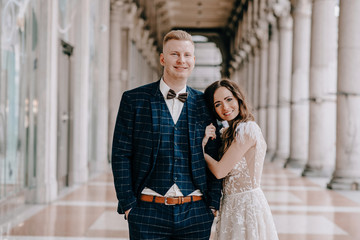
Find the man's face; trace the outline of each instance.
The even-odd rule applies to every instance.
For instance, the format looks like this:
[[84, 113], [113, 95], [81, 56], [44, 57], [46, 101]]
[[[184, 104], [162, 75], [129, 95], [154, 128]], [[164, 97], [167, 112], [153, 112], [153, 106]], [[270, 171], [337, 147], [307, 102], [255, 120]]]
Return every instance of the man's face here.
[[163, 47], [163, 52], [160, 56], [160, 62], [163, 67], [164, 65], [164, 77], [171, 78], [175, 80], [186, 80], [190, 75], [195, 65], [194, 46], [191, 41], [179, 40], [169, 40]]

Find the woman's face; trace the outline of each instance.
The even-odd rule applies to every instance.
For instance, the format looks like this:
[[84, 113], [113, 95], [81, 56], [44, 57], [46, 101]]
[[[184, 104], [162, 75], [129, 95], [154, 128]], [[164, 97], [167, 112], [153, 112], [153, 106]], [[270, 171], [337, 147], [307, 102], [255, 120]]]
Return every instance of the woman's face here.
[[215, 91], [214, 96], [214, 106], [215, 110], [218, 115], [222, 120], [231, 121], [237, 117], [239, 113], [239, 105], [238, 100], [232, 93], [232, 92], [225, 87], [220, 87]]

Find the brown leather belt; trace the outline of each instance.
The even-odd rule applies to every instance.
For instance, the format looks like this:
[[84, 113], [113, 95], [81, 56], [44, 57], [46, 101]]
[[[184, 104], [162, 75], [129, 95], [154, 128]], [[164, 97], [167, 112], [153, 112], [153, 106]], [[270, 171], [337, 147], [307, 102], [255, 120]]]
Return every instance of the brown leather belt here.
[[202, 196], [190, 196], [182, 197], [184, 196], [178, 197], [163, 197], [147, 195], [142, 194], [140, 197], [141, 202], [142, 201], [149, 202], [153, 202], [168, 205], [176, 205], [181, 204], [198, 201], [202, 200]]

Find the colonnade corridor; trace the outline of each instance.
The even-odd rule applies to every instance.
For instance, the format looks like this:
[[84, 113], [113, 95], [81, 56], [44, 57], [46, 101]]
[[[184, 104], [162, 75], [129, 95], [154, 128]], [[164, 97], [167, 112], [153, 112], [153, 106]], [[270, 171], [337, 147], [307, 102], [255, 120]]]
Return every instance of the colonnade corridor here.
[[[266, 162], [264, 168], [262, 186], [271, 208], [279, 235], [279, 240], [360, 240], [360, 192], [356, 191], [351, 192], [327, 190], [325, 187], [328, 180], [304, 178], [300, 176], [300, 172], [278, 166], [274, 163]], [[87, 184], [75, 187], [71, 189], [56, 201], [48, 205], [42, 205], [28, 206], [26, 210], [18, 214], [9, 222], [1, 226], [0, 240], [98, 240], [102, 239], [109, 240], [119, 240], [128, 239], [127, 223], [122, 216], [116, 213], [116, 199], [111, 170], [90, 180]]]

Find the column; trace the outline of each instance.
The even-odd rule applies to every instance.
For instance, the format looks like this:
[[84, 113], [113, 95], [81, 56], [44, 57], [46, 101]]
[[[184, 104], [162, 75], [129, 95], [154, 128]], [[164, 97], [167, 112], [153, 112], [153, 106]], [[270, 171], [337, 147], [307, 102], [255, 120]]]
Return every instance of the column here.
[[27, 193], [27, 201], [33, 203], [39, 203], [43, 204], [51, 202], [57, 198], [58, 190], [56, 177], [57, 159], [57, 107], [58, 102], [57, 85], [57, 66], [58, 34], [57, 30], [58, 24], [58, 4], [54, 1], [50, 1], [41, 6], [41, 10], [44, 10], [44, 21], [39, 25], [40, 31], [48, 33], [43, 37], [39, 38], [39, 44], [43, 44], [44, 48], [39, 49], [39, 76], [45, 76], [39, 80], [39, 84], [37, 88], [38, 94], [38, 105], [33, 104], [33, 107], [38, 107], [37, 132], [36, 172], [36, 190], [30, 189]]
[[91, 117], [89, 107], [90, 109], [90, 104], [89, 100], [91, 96], [90, 93], [90, 66], [89, 62], [90, 56], [90, 41], [88, 36], [90, 29], [90, 0], [81, 0], [79, 4], [81, 8], [81, 12], [76, 21], [75, 46], [78, 47], [74, 54], [74, 60], [76, 63], [74, 71], [74, 76], [76, 80], [73, 83], [74, 100], [73, 123], [73, 141], [76, 148], [73, 152], [73, 159], [72, 163], [69, 167], [69, 183], [76, 184], [87, 182], [89, 175], [88, 161], [89, 151], [89, 137], [91, 136], [89, 132], [89, 118]]
[[241, 64], [240, 69], [239, 82], [241, 89], [246, 91], [247, 87], [247, 80], [246, 82], [247, 76], [247, 68], [248, 70], [247, 66], [248, 64], [247, 59], [243, 59]]
[[245, 51], [240, 49], [239, 54], [242, 60], [241, 61], [240, 69], [239, 82], [241, 88], [246, 91], [247, 87], [248, 87], [247, 85], [248, 71], [247, 73], [248, 67], [248, 57]]
[[337, 64], [337, 20], [334, 11], [337, 0], [314, 0], [312, 12], [311, 44], [310, 63], [310, 115], [309, 138], [309, 149], [308, 162], [303, 172], [303, 176], [330, 176], [334, 169], [335, 162], [336, 122], [336, 86]]
[[110, 47], [109, 60], [109, 105], [109, 116], [108, 123], [109, 121], [108, 132], [108, 155], [111, 156], [112, 142], [114, 129], [118, 110], [122, 94], [122, 92], [126, 90], [127, 86], [128, 72], [128, 54], [129, 50], [128, 41], [129, 35], [128, 31], [124, 26], [128, 25], [129, 19], [131, 17], [134, 10], [128, 11], [132, 7], [122, 1], [118, 1], [111, 4], [110, 13], [110, 38], [109, 43]]
[[101, 23], [100, 22], [99, 41], [99, 45], [102, 46], [102, 50], [99, 54], [99, 70], [100, 80], [98, 86], [99, 98], [97, 110], [97, 120], [98, 124], [97, 131], [97, 157], [96, 168], [98, 172], [103, 172], [106, 168], [108, 164], [109, 160], [108, 148], [109, 144], [108, 139], [109, 107], [108, 103], [109, 99], [109, 54], [110, 50], [109, 45], [109, 30], [110, 0], [99, 2], [102, 11], [99, 11]]
[[246, 67], [245, 73], [246, 71], [246, 79], [244, 79], [245, 83], [244, 86], [246, 86], [246, 90], [247, 102], [250, 103], [250, 104], [252, 108], [251, 96], [252, 90], [251, 86], [253, 73], [252, 70], [252, 58], [251, 49], [250, 45], [244, 42], [243, 44], [242, 42], [242, 48], [244, 51], [245, 56], [246, 54], [246, 63], [244, 67], [245, 69]]
[[259, 101], [259, 82], [260, 60], [259, 49], [257, 45], [253, 45], [253, 52], [254, 54], [253, 59], [253, 63], [254, 63], [253, 67], [252, 92], [253, 113], [256, 121], [258, 121], [258, 117]]
[[249, 59], [248, 70], [247, 69], [248, 75], [247, 83], [248, 89], [247, 95], [248, 97], [248, 103], [250, 103], [251, 109], [253, 112], [254, 110], [253, 93], [253, 87], [254, 77], [253, 79], [254, 73], [254, 57], [250, 51], [249, 55]]
[[264, 20], [258, 21], [259, 27], [257, 30], [257, 36], [260, 41], [260, 66], [259, 89], [259, 100], [258, 119], [259, 125], [262, 130], [265, 139], [267, 140], [266, 131], [267, 102], [268, 84], [267, 85], [268, 71], [268, 31], [268, 22]]
[[305, 167], [308, 155], [309, 118], [309, 104], [308, 100], [309, 96], [309, 77], [310, 55], [311, 17], [311, 0], [297, 0], [294, 5], [292, 14], [294, 22], [293, 31], [293, 47], [292, 70], [291, 99], [291, 114], [290, 147], [290, 156], [287, 161], [286, 166], [303, 169]]
[[278, 94], [278, 104], [277, 133], [277, 147], [275, 157], [275, 161], [283, 166], [289, 156], [290, 144], [290, 115], [291, 71], [292, 49], [292, 18], [290, 14], [290, 2], [286, 1], [282, 1], [279, 5], [280, 9], [276, 14], [278, 16], [279, 24], [279, 71]]
[[267, 143], [267, 160], [273, 160], [276, 150], [277, 142], [277, 110], [278, 102], [277, 104], [278, 94], [278, 81], [279, 59], [279, 37], [277, 23], [276, 19], [272, 13], [269, 13], [268, 18], [271, 24], [270, 31], [269, 39], [268, 56], [268, 83], [267, 106], [267, 125], [266, 129]]
[[254, 96], [254, 77], [255, 59], [253, 49], [253, 47], [250, 40], [252, 36], [251, 32], [252, 28], [253, 16], [253, 2], [251, 1], [249, 2], [248, 3], [248, 7], [246, 13], [244, 14], [244, 18], [246, 25], [246, 32], [245, 30], [246, 35], [244, 37], [246, 40], [246, 44], [244, 44], [244, 48], [246, 52], [247, 52], [249, 57], [248, 74], [248, 102], [250, 103], [252, 112], [254, 113], [256, 111], [256, 107], [254, 101], [253, 102]]
[[360, 75], [360, 28], [357, 26], [360, 21], [360, 1], [356, 0], [349, 0], [345, 1], [340, 1], [339, 31], [338, 66], [338, 72], [337, 117], [337, 127], [336, 135], [337, 139], [336, 150], [336, 165], [331, 182], [327, 186], [332, 189], [349, 190], [360, 190], [360, 131], [360, 114], [359, 110], [360, 102], [360, 87], [359, 83]]
[[[132, 63], [130, 63], [130, 61], [135, 62], [133, 61], [137, 61], [133, 64], [138, 67], [139, 62], [131, 54], [131, 49], [134, 47], [131, 44], [130, 37], [131, 33], [131, 29], [134, 29], [134, 18], [133, 13], [126, 15], [122, 14], [121, 25], [121, 39], [119, 45], [120, 43], [121, 55], [121, 61], [120, 69], [121, 67], [120, 78], [120, 82], [121, 86], [120, 90], [121, 91], [116, 94], [122, 95], [123, 92], [129, 89], [131, 85], [130, 80], [130, 70]], [[123, 13], [129, 11], [125, 9], [132, 8], [132, 6], [128, 5], [126, 5], [126, 8], [121, 12]]]

